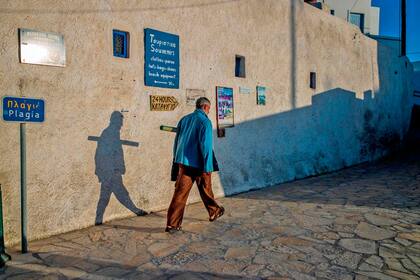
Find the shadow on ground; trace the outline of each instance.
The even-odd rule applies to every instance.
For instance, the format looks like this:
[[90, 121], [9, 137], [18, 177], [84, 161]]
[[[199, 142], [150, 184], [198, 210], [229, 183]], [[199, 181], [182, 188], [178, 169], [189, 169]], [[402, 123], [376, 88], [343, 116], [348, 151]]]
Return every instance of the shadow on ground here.
[[[269, 199], [279, 201], [291, 201], [304, 203], [363, 206], [368, 207], [377, 207], [389, 209], [420, 209], [420, 185], [418, 181], [420, 178], [420, 153], [416, 155], [395, 156], [391, 158], [383, 159], [373, 164], [363, 164], [333, 173], [282, 184], [269, 188], [271, 195]], [[247, 199], [268, 199], [259, 192], [255, 191], [239, 195], [238, 197], [243, 197]]]
[[[3, 278], [0, 276], [1, 279], [258, 279], [255, 277], [246, 277], [235, 275], [223, 274], [195, 271], [176, 270], [166, 269], [155, 270], [146, 268], [139, 271], [137, 266], [124, 265], [99, 259], [95, 260], [62, 255], [58, 254], [49, 254], [46, 256], [36, 253], [32, 253], [32, 261], [28, 268], [21, 268], [9, 267], [5, 270], [9, 276]], [[57, 272], [58, 268], [62, 272]]]
[[363, 276], [379, 279], [415, 279], [420, 276], [420, 226], [419, 192], [420, 172], [419, 157], [412, 155], [354, 167], [326, 175], [283, 184], [273, 187], [219, 199], [226, 208], [226, 214], [218, 221], [209, 224], [206, 211], [200, 203], [187, 206], [183, 227], [184, 231], [173, 234], [163, 232], [165, 224], [165, 212], [152, 213], [146, 216], [113, 221], [106, 224], [37, 241], [30, 243], [30, 254], [15, 254], [0, 279], [266, 279], [272, 277], [284, 277], [288, 279], [336, 279], [351, 280]]

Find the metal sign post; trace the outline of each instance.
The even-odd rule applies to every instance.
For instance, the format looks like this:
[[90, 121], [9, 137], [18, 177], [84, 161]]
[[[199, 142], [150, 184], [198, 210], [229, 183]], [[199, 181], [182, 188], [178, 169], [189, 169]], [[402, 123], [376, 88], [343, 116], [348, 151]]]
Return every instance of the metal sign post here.
[[22, 253], [27, 253], [27, 233], [26, 235], [27, 227], [27, 211], [26, 207], [27, 203], [26, 178], [26, 130], [25, 123], [20, 123], [20, 167], [21, 189], [21, 249]]
[[27, 209], [26, 166], [26, 122], [37, 122], [39, 123], [44, 122], [45, 116], [45, 102], [41, 99], [35, 99], [15, 97], [3, 97], [3, 120], [9, 122], [20, 122], [20, 159], [21, 203], [21, 249], [22, 253], [26, 253], [28, 251], [27, 232]]

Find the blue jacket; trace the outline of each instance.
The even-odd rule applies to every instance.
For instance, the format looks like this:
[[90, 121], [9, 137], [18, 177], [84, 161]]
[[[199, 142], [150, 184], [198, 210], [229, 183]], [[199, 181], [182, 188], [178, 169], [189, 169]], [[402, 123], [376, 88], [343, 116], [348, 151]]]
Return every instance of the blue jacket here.
[[177, 128], [177, 133], [175, 138], [173, 151], [175, 163], [179, 163], [188, 166], [200, 169], [204, 172], [214, 172], [213, 161], [213, 148], [212, 123], [203, 110], [197, 109], [192, 113], [183, 117], [179, 122]]

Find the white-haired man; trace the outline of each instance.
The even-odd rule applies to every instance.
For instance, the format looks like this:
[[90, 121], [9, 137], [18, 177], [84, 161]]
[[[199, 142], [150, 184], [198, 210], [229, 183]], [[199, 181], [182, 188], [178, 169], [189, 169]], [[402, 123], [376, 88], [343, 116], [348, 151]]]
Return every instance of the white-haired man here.
[[204, 97], [200, 97], [196, 102], [196, 110], [192, 113], [183, 117], [179, 122], [177, 128], [177, 133], [175, 138], [173, 151], [174, 155], [174, 162], [179, 165], [178, 175], [176, 181], [174, 194], [168, 210], [166, 232], [180, 231], [185, 207], [192, 186], [196, 181], [201, 198], [209, 214], [209, 221], [213, 221], [224, 214], [224, 208], [218, 205], [214, 198], [211, 185], [211, 173], [215, 168], [213, 162], [213, 147], [212, 124], [208, 116], [211, 105], [210, 101]]

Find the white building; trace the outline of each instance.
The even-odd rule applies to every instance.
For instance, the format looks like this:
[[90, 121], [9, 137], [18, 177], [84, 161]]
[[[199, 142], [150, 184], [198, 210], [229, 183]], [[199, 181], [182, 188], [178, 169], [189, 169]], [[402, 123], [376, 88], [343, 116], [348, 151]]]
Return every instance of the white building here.
[[[207, 96], [213, 104], [218, 104], [218, 88], [223, 87], [233, 91], [230, 102], [234, 104], [234, 127], [227, 128], [225, 138], [216, 137], [220, 118], [218, 106], [213, 106], [209, 116], [214, 126], [214, 149], [222, 170], [213, 175], [213, 190], [216, 198], [340, 169], [385, 155], [397, 142], [380, 139], [402, 139], [409, 127], [412, 94], [411, 85], [411, 67], [406, 67], [407, 58], [398, 56], [391, 48], [381, 47], [341, 19], [327, 15], [299, 0], [252, 0], [242, 1], [188, 0], [178, 1], [156, 0], [117, 1], [99, 0], [56, 1], [47, 10], [39, 4], [47, 1], [0, 1], [0, 87], [0, 97], [21, 96], [44, 99], [45, 105], [45, 123], [27, 125], [28, 241], [94, 225], [99, 220], [106, 221], [135, 215], [131, 203], [145, 211], [165, 210], [172, 199], [173, 184], [170, 180], [174, 134], [160, 130], [161, 125], [175, 126], [181, 117], [195, 110], [188, 102], [197, 94]], [[3, 190], [4, 232], [8, 244], [16, 244], [20, 241], [19, 124], [0, 121], [0, 181]], [[27, 49], [18, 36], [20, 29], [30, 29], [33, 43], [29, 57], [34, 63], [45, 59], [44, 65], [30, 64], [19, 59], [20, 51]], [[179, 104], [173, 111], [154, 111], [152, 101], [154, 95]], [[125, 195], [124, 204], [114, 198], [104, 204], [102, 197], [108, 197], [109, 188], [101, 182], [115, 180], [111, 190]], [[65, 51], [65, 67], [47, 66], [51, 59], [60, 61], [57, 49]], [[236, 64], [240, 57], [246, 62], [246, 76], [235, 75]], [[257, 87], [265, 87], [266, 105], [257, 104]], [[165, 88], [148, 83], [175, 81], [179, 87]], [[193, 189], [189, 202], [200, 201], [199, 192]], [[154, 45], [145, 34], [160, 34]], [[148, 63], [153, 45], [156, 62]], [[174, 49], [180, 56], [170, 54]], [[240, 93], [240, 87], [249, 93]]]
[[380, 8], [372, 6], [371, 0], [320, 0], [320, 2], [326, 5], [330, 9], [330, 13], [360, 27], [363, 33], [368, 34], [375, 35], [379, 35], [379, 30]]

